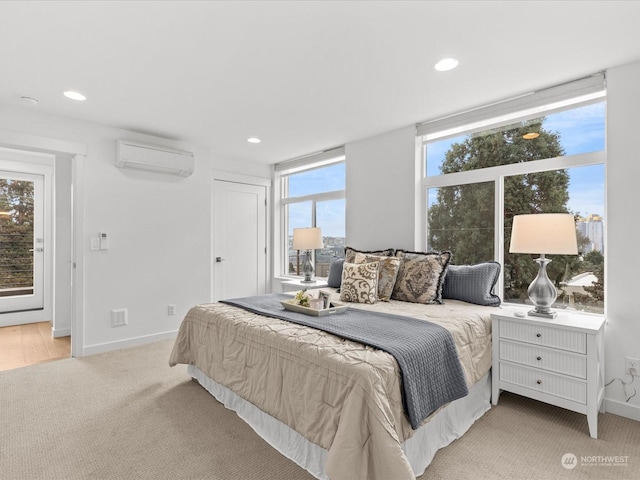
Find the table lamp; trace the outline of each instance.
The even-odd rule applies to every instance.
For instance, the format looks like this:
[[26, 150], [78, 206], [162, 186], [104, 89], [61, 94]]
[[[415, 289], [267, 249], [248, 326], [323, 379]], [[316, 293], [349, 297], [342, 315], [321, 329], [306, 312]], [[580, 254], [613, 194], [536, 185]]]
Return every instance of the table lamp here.
[[539, 214], [514, 215], [509, 253], [541, 254], [535, 261], [539, 264], [539, 271], [537, 276], [530, 285], [528, 289], [528, 294], [534, 308], [529, 315], [547, 318], [555, 318], [556, 314], [550, 308], [557, 298], [557, 291], [554, 285], [547, 276], [546, 265], [552, 261], [545, 257], [546, 254], [557, 255], [578, 255], [575, 221], [573, 215], [569, 214]]
[[306, 255], [303, 267], [304, 278], [301, 283], [315, 283], [316, 281], [311, 278], [313, 273], [313, 266], [311, 262], [311, 250], [314, 250], [323, 248], [321, 228], [312, 227], [314, 228], [293, 228], [293, 249], [298, 250], [305, 250]]

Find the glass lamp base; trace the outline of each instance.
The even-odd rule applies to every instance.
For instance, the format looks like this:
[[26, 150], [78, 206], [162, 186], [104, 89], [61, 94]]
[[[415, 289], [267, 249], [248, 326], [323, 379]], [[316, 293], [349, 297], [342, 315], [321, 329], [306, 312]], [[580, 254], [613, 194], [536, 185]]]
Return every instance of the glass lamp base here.
[[557, 314], [555, 311], [545, 312], [537, 312], [536, 310], [532, 310], [528, 312], [528, 316], [533, 316], [545, 318], [550, 319], [556, 318]]

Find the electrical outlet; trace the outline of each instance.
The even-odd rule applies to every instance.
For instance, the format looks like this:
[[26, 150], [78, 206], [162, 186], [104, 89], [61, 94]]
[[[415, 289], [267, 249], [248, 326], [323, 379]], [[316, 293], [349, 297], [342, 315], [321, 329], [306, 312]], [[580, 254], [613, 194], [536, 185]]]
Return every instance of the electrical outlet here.
[[628, 373], [639, 374], [640, 359], [636, 358], [629, 357], [625, 357], [625, 371]]
[[167, 308], [168, 314], [169, 315], [175, 315], [175, 305], [173, 304], [169, 305], [168, 306], [168, 310]]

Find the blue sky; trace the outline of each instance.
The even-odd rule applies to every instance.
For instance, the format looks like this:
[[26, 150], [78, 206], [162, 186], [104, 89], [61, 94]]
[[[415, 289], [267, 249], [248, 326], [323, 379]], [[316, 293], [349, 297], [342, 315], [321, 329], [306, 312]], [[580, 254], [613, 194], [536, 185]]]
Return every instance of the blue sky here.
[[[345, 189], [345, 163], [341, 162], [329, 166], [295, 174], [289, 176], [289, 197], [293, 197]], [[321, 227], [323, 236], [330, 237], [345, 237], [345, 199], [317, 203], [316, 214], [317, 226]], [[300, 205], [290, 206], [289, 236], [293, 234], [293, 228], [306, 227], [311, 226], [311, 202], [305, 202]]]

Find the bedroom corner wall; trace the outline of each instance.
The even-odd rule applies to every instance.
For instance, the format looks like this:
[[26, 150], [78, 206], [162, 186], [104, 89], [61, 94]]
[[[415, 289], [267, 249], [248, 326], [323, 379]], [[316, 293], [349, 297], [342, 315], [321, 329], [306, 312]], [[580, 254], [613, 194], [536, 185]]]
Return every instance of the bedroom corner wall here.
[[416, 174], [415, 127], [413, 125], [362, 140], [350, 143], [345, 146], [346, 160], [346, 244], [355, 248], [370, 250], [385, 248], [402, 248], [412, 250], [416, 248], [415, 235], [416, 193]]
[[[86, 144], [87, 150], [82, 181], [84, 189], [84, 313], [82, 353], [86, 355], [173, 337], [189, 308], [197, 303], [210, 302], [212, 297], [211, 270], [212, 186], [214, 169], [270, 178], [272, 173], [269, 167], [225, 159], [214, 159], [207, 148], [170, 141], [110, 127], [53, 116], [25, 108], [3, 106], [0, 110], [0, 130]], [[195, 155], [195, 173], [187, 178], [115, 168], [115, 141], [118, 137], [193, 151]], [[110, 310], [128, 308], [128, 325], [112, 328], [110, 320]], [[94, 251], [90, 250], [90, 240], [101, 232], [108, 233], [108, 250]], [[168, 304], [176, 305], [175, 315], [168, 315]]]
[[[637, 222], [640, 193], [638, 186], [640, 175], [640, 156], [637, 137], [638, 112], [640, 112], [640, 61], [607, 70], [607, 203], [606, 276], [605, 281], [607, 296], [607, 323], [605, 332], [606, 346], [606, 383], [615, 378], [622, 378], [627, 382], [631, 378], [624, 372], [624, 358], [628, 356], [640, 358], [640, 316], [635, 298], [638, 290], [637, 282], [640, 271], [640, 261], [638, 257], [637, 238], [632, 232], [638, 228], [632, 226]], [[635, 396], [627, 402], [621, 382], [616, 380], [612, 385], [606, 388], [607, 410], [640, 421], [640, 395]], [[632, 387], [640, 392], [640, 376], [633, 381]]]

